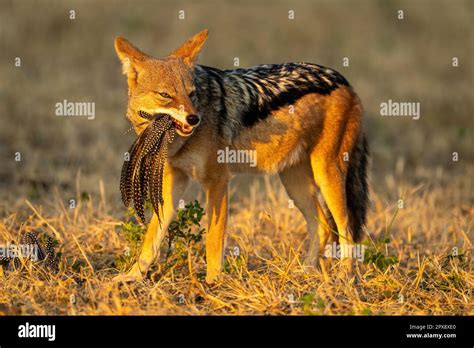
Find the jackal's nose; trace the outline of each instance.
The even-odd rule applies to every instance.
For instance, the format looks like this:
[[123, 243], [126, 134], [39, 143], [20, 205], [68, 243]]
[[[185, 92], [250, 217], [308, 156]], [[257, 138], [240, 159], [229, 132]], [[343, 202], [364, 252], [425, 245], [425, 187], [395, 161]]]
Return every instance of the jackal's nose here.
[[186, 120], [191, 126], [195, 126], [196, 125], [200, 122], [200, 118], [196, 115], [192, 114], [186, 116]]

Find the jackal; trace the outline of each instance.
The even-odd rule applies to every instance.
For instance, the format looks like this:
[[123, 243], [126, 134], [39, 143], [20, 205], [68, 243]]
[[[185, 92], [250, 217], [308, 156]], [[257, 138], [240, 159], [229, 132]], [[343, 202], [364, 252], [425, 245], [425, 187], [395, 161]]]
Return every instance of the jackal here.
[[[305, 217], [310, 243], [307, 261], [314, 265], [328, 243], [336, 242], [347, 246], [362, 239], [368, 203], [367, 172], [368, 148], [361, 122], [363, 112], [360, 99], [344, 77], [334, 70], [312, 63], [294, 63], [262, 65], [247, 69], [223, 70], [195, 64], [196, 59], [208, 36], [208, 30], [203, 30], [163, 59], [156, 59], [144, 53], [122, 37], [116, 37], [115, 48], [128, 81], [128, 103], [127, 116], [138, 135], [146, 128], [154, 117], [164, 114], [172, 116], [177, 135], [169, 146], [163, 181], [163, 210], [160, 225], [155, 212], [148, 227], [138, 260], [127, 274], [117, 276], [116, 280], [127, 281], [141, 279], [157, 256], [161, 242], [182, 196], [191, 178], [200, 183], [206, 192], [206, 210], [209, 223], [206, 238], [207, 282], [214, 282], [222, 272], [225, 233], [228, 216], [228, 184], [232, 175], [245, 172], [278, 174], [289, 196]], [[224, 149], [236, 151], [247, 150], [255, 152], [256, 160], [252, 165], [238, 161], [219, 161], [218, 156]]]

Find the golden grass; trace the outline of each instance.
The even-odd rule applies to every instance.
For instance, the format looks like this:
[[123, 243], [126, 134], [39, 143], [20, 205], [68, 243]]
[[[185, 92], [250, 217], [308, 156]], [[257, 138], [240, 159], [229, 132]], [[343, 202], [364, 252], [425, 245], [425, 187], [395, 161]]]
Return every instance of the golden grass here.
[[[0, 20], [6, 54], [0, 56], [0, 71], [4, 87], [0, 107], [0, 132], [2, 159], [0, 170], [0, 244], [13, 240], [18, 242], [22, 233], [30, 231], [45, 232], [58, 239], [64, 267], [58, 275], [45, 274], [42, 267], [30, 265], [24, 270], [0, 273], [0, 314], [378, 314], [473, 314], [472, 293], [472, 184], [474, 156], [472, 141], [472, 97], [473, 65], [468, 63], [473, 47], [464, 39], [472, 33], [472, 2], [440, 0], [422, 1], [363, 1], [302, 1], [284, 0], [273, 2], [237, 1], [159, 1], [119, 1], [112, 7], [109, 2], [60, 1], [51, 0], [45, 5], [32, 0], [3, 2]], [[327, 281], [318, 270], [305, 270], [301, 265], [306, 244], [304, 220], [296, 209], [289, 209], [286, 196], [277, 180], [251, 182], [250, 188], [239, 178], [232, 184], [231, 214], [227, 245], [229, 251], [238, 246], [242, 258], [227, 257], [232, 271], [213, 287], [199, 281], [204, 265], [202, 256], [191, 259], [192, 276], [188, 266], [162, 274], [155, 269], [146, 282], [119, 287], [109, 281], [118, 272], [114, 267], [116, 256], [124, 253], [127, 243], [119, 233], [124, 209], [120, 208], [118, 187], [123, 155], [133, 140], [133, 134], [123, 134], [131, 126], [125, 121], [126, 83], [113, 48], [114, 36], [124, 35], [150, 54], [161, 56], [167, 54], [189, 36], [206, 27], [211, 34], [198, 63], [227, 69], [233, 66], [234, 57], [240, 57], [241, 67], [289, 61], [310, 61], [332, 67], [344, 74], [359, 93], [366, 111], [365, 123], [371, 149], [373, 185], [368, 230], [374, 242], [388, 231], [391, 239], [386, 251], [397, 256], [400, 262], [384, 271], [362, 264], [357, 278], [340, 282], [331, 271]], [[96, 102], [98, 116], [92, 121], [54, 116], [54, 104], [63, 100]], [[421, 101], [421, 120], [380, 117], [380, 103], [388, 100]], [[83, 190], [92, 193], [92, 199], [71, 209], [64, 204]], [[458, 247], [465, 257], [448, 259], [453, 247]], [[81, 191], [72, 178], [78, 170], [82, 170]], [[406, 20], [400, 21], [394, 17], [399, 9], [405, 9]], [[389, 230], [400, 196], [404, 202]], [[288, 9], [295, 9], [296, 21], [287, 20]], [[15, 56], [22, 58], [22, 68], [11, 65]], [[177, 12], [186, 9], [186, 21], [177, 20]], [[78, 12], [74, 22], [67, 16], [71, 8]], [[451, 59], [459, 56], [460, 67], [452, 68]], [[342, 57], [350, 57], [350, 67], [344, 67]], [[14, 161], [15, 152], [22, 153], [22, 162]], [[459, 162], [452, 162], [452, 152], [459, 153]], [[106, 179], [104, 185], [97, 185], [100, 179]]]
[[[114, 267], [116, 256], [124, 252], [128, 244], [118, 232], [123, 221], [110, 215], [103, 195], [97, 200], [80, 201], [75, 209], [69, 209], [58, 199], [43, 208], [26, 202], [23, 214], [12, 213], [0, 221], [0, 241], [18, 241], [21, 234], [28, 231], [41, 231], [57, 238], [62, 256], [62, 270], [56, 275], [46, 272], [40, 265], [28, 263], [23, 270], [5, 270], [0, 277], [0, 314], [87, 315], [177, 314], [182, 315], [230, 314], [325, 315], [411, 314], [462, 315], [474, 314], [472, 291], [474, 283], [470, 253], [472, 249], [471, 228], [472, 207], [469, 203], [470, 176], [453, 176], [449, 178], [441, 173], [420, 185], [404, 184], [394, 177], [387, 178], [383, 192], [390, 192], [393, 187], [405, 187], [403, 191], [389, 198], [372, 191], [372, 205], [368, 222], [369, 240], [384, 235], [396, 210], [398, 196], [404, 197], [404, 209], [399, 209], [389, 233], [392, 241], [381, 251], [398, 256], [399, 262], [383, 271], [372, 265], [358, 264], [356, 275], [348, 280], [337, 277], [338, 264], [333, 260], [333, 269], [326, 280], [320, 270], [305, 268], [302, 264], [305, 247], [305, 223], [296, 208], [288, 208], [288, 198], [276, 178], [252, 181], [248, 191], [237, 195], [238, 181], [232, 185], [231, 214], [227, 244], [227, 271], [219, 283], [209, 287], [198, 275], [205, 270], [203, 257], [192, 251], [190, 267], [172, 268], [163, 275], [160, 271], [162, 263], [157, 263], [145, 282], [122, 285], [113, 284], [110, 279], [118, 272]], [[465, 257], [449, 257], [456, 246]], [[231, 254], [236, 246], [239, 250], [239, 258]], [[196, 249], [204, 248], [201, 242]]]

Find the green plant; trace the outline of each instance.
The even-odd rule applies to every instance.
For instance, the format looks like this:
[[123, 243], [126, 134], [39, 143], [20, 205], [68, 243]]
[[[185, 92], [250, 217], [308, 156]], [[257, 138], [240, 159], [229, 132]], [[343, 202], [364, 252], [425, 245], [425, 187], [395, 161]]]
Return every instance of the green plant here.
[[390, 242], [390, 238], [389, 236], [394, 223], [396, 217], [400, 209], [397, 207], [388, 226], [386, 228], [385, 234], [377, 240], [368, 242], [365, 243], [364, 259], [363, 264], [372, 264], [380, 270], [384, 270], [391, 265], [398, 264], [398, 258], [394, 255], [390, 255], [388, 252], [388, 245]]
[[82, 201], [86, 202], [90, 200], [91, 197], [89, 193], [85, 191], [82, 192], [80, 197]]
[[176, 218], [171, 222], [168, 228], [166, 260], [166, 267], [168, 269], [174, 266], [179, 266], [185, 264], [187, 260], [190, 268], [190, 255], [189, 251], [198, 243], [201, 241], [206, 229], [201, 228], [201, 221], [204, 214], [204, 209], [200, 206], [199, 202], [196, 200], [185, 205], [184, 209], [177, 209]]
[[126, 249], [125, 253], [118, 255], [115, 260], [115, 265], [119, 270], [123, 271], [129, 268], [133, 263], [137, 254], [145, 233], [145, 226], [134, 222], [131, 220], [135, 214], [135, 210], [131, 207], [127, 209], [126, 217], [127, 221], [121, 225], [121, 233], [127, 241], [129, 243], [130, 247]]
[[312, 308], [314, 299], [315, 299], [315, 294], [313, 293], [306, 293], [301, 297], [301, 301], [303, 305], [303, 313], [306, 315], [314, 315], [316, 314], [313, 310]]
[[123, 223], [121, 227], [122, 229], [122, 234], [127, 241], [132, 245], [130, 246], [137, 248], [141, 243], [142, 242], [145, 231], [145, 229], [141, 224], [137, 224], [132, 221], [128, 221], [128, 222]]
[[[200, 224], [205, 210], [200, 206], [199, 202], [196, 200], [185, 205], [184, 209], [178, 209], [175, 218], [170, 224], [168, 228], [167, 241], [166, 262], [166, 269], [173, 267], [185, 265], [187, 260], [189, 266], [189, 250], [196, 244], [201, 241], [205, 230]], [[129, 207], [126, 214], [127, 221], [121, 225], [121, 233], [130, 245], [126, 252], [117, 256], [115, 262], [116, 267], [120, 270], [124, 270], [130, 268], [136, 258], [146, 230], [144, 225], [136, 223], [132, 220], [135, 215], [135, 211], [133, 207]], [[151, 204], [148, 200], [145, 204], [145, 208], [149, 210], [153, 209]]]
[[375, 265], [378, 269], [383, 270], [390, 266], [398, 263], [398, 258], [394, 255], [389, 255], [387, 251], [380, 251], [381, 248], [387, 250], [386, 246], [390, 243], [390, 239], [387, 235], [382, 237], [371, 244], [365, 242], [366, 246], [364, 253], [364, 264], [371, 264]]

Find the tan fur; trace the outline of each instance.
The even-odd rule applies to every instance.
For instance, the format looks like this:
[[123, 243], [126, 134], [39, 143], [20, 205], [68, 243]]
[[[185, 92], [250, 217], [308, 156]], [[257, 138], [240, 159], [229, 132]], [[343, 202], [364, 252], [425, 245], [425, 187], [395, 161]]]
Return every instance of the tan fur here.
[[[353, 243], [348, 228], [348, 215], [345, 191], [345, 178], [349, 164], [343, 160], [344, 154], [352, 152], [360, 132], [360, 123], [362, 110], [360, 101], [353, 91], [346, 87], [339, 87], [326, 96], [315, 93], [303, 96], [293, 105], [295, 113], [290, 113], [286, 107], [279, 109], [252, 127], [243, 129], [230, 146], [217, 132], [217, 120], [212, 117], [204, 117], [192, 136], [187, 139], [179, 139], [170, 146], [170, 153], [165, 179], [164, 226], [160, 228], [154, 215], [147, 232], [141, 254], [137, 263], [127, 275], [118, 277], [119, 281], [139, 278], [144, 274], [156, 256], [162, 239], [176, 206], [176, 200], [184, 191], [189, 177], [202, 184], [206, 193], [209, 224], [206, 239], [207, 269], [207, 282], [214, 282], [222, 271], [225, 233], [228, 211], [228, 185], [231, 175], [244, 172], [278, 173], [288, 193], [305, 217], [310, 238], [309, 262], [314, 263], [328, 241], [338, 239], [342, 243]], [[128, 116], [139, 134], [149, 123], [137, 115], [137, 110], [168, 110], [172, 117], [181, 117], [182, 122], [186, 114], [196, 113], [188, 95], [193, 89], [190, 69], [207, 36], [206, 31], [198, 34], [165, 59], [150, 59], [121, 37], [116, 40], [116, 49], [128, 78], [129, 88], [129, 103]], [[217, 163], [217, 151], [226, 146], [236, 149], [256, 150], [257, 164], [254, 168], [246, 164]], [[322, 193], [336, 223], [339, 235], [334, 237], [324, 213], [317, 198], [318, 190]], [[164, 90], [173, 94], [173, 100], [166, 100], [156, 93]]]

